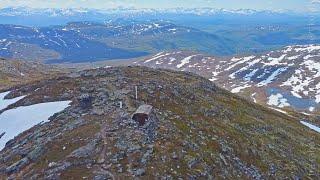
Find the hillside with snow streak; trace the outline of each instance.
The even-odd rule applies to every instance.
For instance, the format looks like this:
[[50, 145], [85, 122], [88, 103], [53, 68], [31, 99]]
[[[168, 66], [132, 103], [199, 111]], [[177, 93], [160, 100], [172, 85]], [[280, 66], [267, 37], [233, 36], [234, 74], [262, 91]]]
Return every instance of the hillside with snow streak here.
[[158, 68], [167, 68], [182, 71], [189, 71], [203, 76], [234, 93], [237, 93], [251, 99], [252, 101], [267, 105], [274, 108], [292, 108], [301, 112], [308, 113], [314, 113], [320, 110], [320, 45], [297, 45], [293, 46], [288, 46], [280, 50], [272, 51], [266, 54], [254, 55], [239, 57], [221, 58], [203, 55], [190, 52], [163, 52], [141, 61], [134, 62], [135, 65], [140, 65]]

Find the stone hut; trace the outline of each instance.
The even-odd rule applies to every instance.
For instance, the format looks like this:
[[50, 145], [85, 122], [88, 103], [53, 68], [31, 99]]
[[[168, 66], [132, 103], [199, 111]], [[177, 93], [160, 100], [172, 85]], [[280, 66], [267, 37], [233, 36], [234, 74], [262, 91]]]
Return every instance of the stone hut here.
[[78, 99], [81, 107], [83, 108], [87, 108], [91, 106], [92, 102], [92, 97], [88, 94], [82, 94]]
[[139, 126], [143, 126], [149, 119], [151, 115], [153, 108], [151, 105], [142, 105], [136, 110], [137, 111], [133, 114], [132, 119], [140, 124], [139, 125]]

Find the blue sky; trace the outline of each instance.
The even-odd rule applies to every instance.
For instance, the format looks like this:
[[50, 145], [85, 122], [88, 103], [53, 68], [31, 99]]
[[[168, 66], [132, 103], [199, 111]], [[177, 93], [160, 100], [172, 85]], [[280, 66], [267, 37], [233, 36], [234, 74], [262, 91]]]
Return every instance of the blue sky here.
[[0, 7], [25, 6], [39, 8], [45, 8], [49, 7], [60, 8], [90, 8], [105, 9], [118, 7], [120, 6], [125, 7], [148, 8], [170, 8], [183, 7], [187, 8], [202, 7], [223, 8], [230, 9], [239, 9], [243, 8], [248, 9], [255, 9], [262, 10], [266, 9], [271, 10], [286, 10], [305, 11], [309, 11], [313, 9], [318, 9], [320, 2], [320, 0], [0, 0]]

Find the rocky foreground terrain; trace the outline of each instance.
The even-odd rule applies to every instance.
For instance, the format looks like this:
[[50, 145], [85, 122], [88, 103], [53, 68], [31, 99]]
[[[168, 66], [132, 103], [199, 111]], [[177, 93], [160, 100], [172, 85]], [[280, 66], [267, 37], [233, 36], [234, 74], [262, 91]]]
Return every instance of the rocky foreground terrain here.
[[16, 85], [30, 83], [38, 80], [51, 78], [65, 73], [69, 71], [68, 70], [63, 68], [49, 65], [45, 65], [37, 62], [31, 62], [16, 60], [12, 60], [4, 59], [0, 58], [0, 90], [2, 89], [6, 89]]
[[298, 45], [296, 46], [289, 46], [282, 49], [259, 55], [243, 56], [226, 58], [208, 56], [201, 54], [189, 52], [163, 52], [139, 61], [132, 63], [138, 65], [147, 66], [155, 68], [164, 68], [182, 71], [187, 71], [195, 73], [205, 77], [216, 83], [220, 86], [230, 91], [241, 95], [255, 102], [275, 108], [286, 110], [294, 110], [310, 114], [315, 114], [319, 113], [320, 107], [320, 45]]
[[[168, 70], [158, 70], [141, 67], [117, 67], [82, 71], [14, 88], [6, 98], [11, 98], [25, 95], [25, 97], [3, 111], [17, 107], [46, 102], [61, 101], [72, 101], [69, 107], [51, 117], [49, 122], [39, 124], [8, 142], [5, 147], [0, 153], [0, 179], [125, 179], [129, 178], [146, 179], [223, 179], [316, 179], [320, 177], [320, 137], [318, 133], [309, 129], [301, 124], [299, 117], [291, 117], [255, 104], [226, 91], [220, 88], [205, 78], [185, 72], [176, 72]], [[141, 124], [131, 119], [132, 115], [140, 105], [145, 104], [153, 106], [153, 112], [146, 124]], [[138, 98], [134, 97], [136, 85], [138, 90]]]

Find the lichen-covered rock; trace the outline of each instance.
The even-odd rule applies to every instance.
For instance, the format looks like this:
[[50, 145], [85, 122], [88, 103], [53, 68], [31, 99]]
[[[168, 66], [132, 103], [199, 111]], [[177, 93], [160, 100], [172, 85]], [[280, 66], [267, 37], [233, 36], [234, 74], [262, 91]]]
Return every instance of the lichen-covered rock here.
[[88, 144], [73, 151], [68, 157], [83, 158], [90, 156], [94, 154], [95, 148], [97, 144], [97, 142], [95, 141], [93, 141], [89, 143]]
[[21, 169], [22, 168], [28, 164], [29, 163], [29, 159], [28, 158], [24, 158], [20, 160], [10, 166], [6, 168], [6, 173], [10, 174], [13, 173], [20, 171]]
[[43, 154], [45, 150], [44, 147], [41, 146], [41, 145], [37, 145], [39, 146], [36, 146], [36, 148], [30, 152], [27, 156], [30, 160], [35, 161]]

